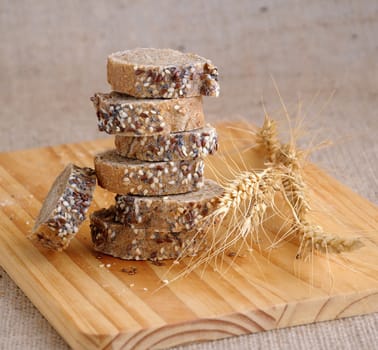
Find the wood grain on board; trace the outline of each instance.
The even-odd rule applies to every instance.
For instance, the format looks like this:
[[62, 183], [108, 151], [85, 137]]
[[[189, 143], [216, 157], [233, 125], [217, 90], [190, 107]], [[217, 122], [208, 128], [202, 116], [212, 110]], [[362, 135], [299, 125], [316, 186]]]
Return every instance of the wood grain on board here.
[[[308, 261], [295, 260], [297, 245], [288, 241], [272, 251], [255, 251], [251, 255], [237, 258], [227, 272], [221, 274], [210, 266], [203, 275], [200, 268], [186, 277], [158, 290], [166, 276], [173, 276], [184, 262], [167, 273], [170, 263], [158, 266], [148, 262], [131, 262], [100, 255], [92, 250], [88, 222], [83, 225], [77, 237], [64, 253], [56, 253], [36, 246], [26, 238], [51, 184], [56, 176], [68, 162], [91, 167], [94, 153], [114, 146], [112, 138], [77, 144], [72, 144], [0, 154], [0, 263], [11, 277], [68, 343], [74, 349], [131, 349], [164, 348], [175, 345], [208, 340], [373, 312], [378, 311], [378, 257], [377, 238], [378, 208], [339, 183], [311, 164], [306, 167], [306, 179], [309, 184], [314, 219], [328, 231], [340, 235], [361, 237], [365, 246], [357, 251], [339, 256], [316, 255]], [[207, 176], [212, 177], [215, 169], [227, 177], [235, 167], [258, 168], [262, 166], [262, 156], [253, 147], [253, 136], [226, 124], [218, 125], [221, 143], [220, 153], [208, 159]], [[98, 187], [91, 210], [110, 205], [114, 196]], [[135, 275], [123, 271], [131, 268], [137, 269]]]

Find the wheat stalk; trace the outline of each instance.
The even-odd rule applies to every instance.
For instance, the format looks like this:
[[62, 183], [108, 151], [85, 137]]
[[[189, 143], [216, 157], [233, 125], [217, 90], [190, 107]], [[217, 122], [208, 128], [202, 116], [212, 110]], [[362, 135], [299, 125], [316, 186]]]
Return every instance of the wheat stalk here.
[[308, 214], [311, 210], [307, 192], [307, 187], [303, 177], [303, 166], [305, 159], [306, 152], [299, 150], [293, 139], [290, 143], [281, 145], [278, 140], [276, 123], [266, 114], [263, 126], [258, 133], [257, 143], [261, 146], [265, 148], [266, 156], [271, 167], [275, 167], [281, 169], [283, 174], [282, 178], [283, 194], [293, 214], [293, 222], [290, 234], [295, 235], [299, 238], [300, 244], [297, 256], [299, 257], [306, 256], [315, 250], [325, 253], [339, 253], [356, 249], [362, 245], [358, 238], [352, 239], [347, 239], [334, 235], [325, 232], [321, 226], [309, 223]]
[[[217, 209], [199, 222], [199, 227], [206, 232], [208, 247], [196, 256], [192, 257], [184, 269], [174, 280], [182, 277], [188, 274], [195, 269], [202, 265], [206, 268], [212, 261], [218, 270], [223, 270], [223, 263], [225, 255], [232, 251], [232, 255], [237, 256], [243, 249], [252, 250], [254, 244], [258, 244], [260, 231], [264, 232], [264, 230], [260, 230], [263, 226], [266, 214], [268, 208], [274, 207], [274, 198], [276, 193], [281, 187], [280, 182], [281, 174], [274, 168], [267, 168], [259, 172], [255, 171], [245, 171], [241, 172], [232, 180], [227, 183], [223, 186], [224, 190], [222, 194], [217, 200]], [[187, 254], [184, 250], [177, 260], [176, 264]]]
[[[306, 152], [298, 149], [294, 141], [286, 144], [281, 144], [278, 138], [277, 126], [276, 122], [266, 115], [263, 125], [256, 134], [257, 145], [264, 149], [266, 169], [258, 171], [251, 170], [245, 171], [238, 170], [233, 172], [234, 179], [223, 184], [224, 192], [216, 201], [216, 209], [208, 216], [202, 219], [199, 223], [198, 232], [204, 232], [203, 239], [207, 241], [207, 247], [187, 261], [183, 270], [174, 277], [171, 282], [183, 277], [202, 265], [206, 270], [206, 266], [212, 265], [219, 271], [223, 271], [223, 264], [225, 256], [230, 252], [236, 257], [244, 250], [251, 251], [257, 245], [261, 250], [259, 234], [264, 233], [266, 239], [272, 240], [265, 232], [264, 225], [267, 219], [268, 208], [273, 210], [273, 215], [282, 215], [275, 201], [277, 192], [281, 193], [291, 212], [290, 227], [288, 231], [281, 236], [280, 240], [296, 237], [299, 241], [297, 257], [306, 257], [316, 251], [324, 253], [339, 253], [353, 250], [361, 246], [361, 242], [357, 239], [347, 239], [325, 232], [323, 228], [310, 222], [308, 215], [311, 210], [308, 195], [307, 187], [303, 175], [303, 169], [306, 158]], [[179, 264], [183, 257], [188, 255], [185, 249], [176, 260], [174, 265]], [[270, 247], [276, 246], [279, 241], [270, 242]]]

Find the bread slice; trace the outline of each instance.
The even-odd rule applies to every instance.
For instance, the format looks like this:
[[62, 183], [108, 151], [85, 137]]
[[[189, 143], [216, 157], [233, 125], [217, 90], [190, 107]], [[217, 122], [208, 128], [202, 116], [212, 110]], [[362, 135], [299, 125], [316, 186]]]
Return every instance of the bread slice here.
[[203, 186], [203, 181], [204, 163], [202, 159], [164, 162], [148, 162], [137, 160], [128, 159], [118, 155], [115, 150], [110, 150], [97, 155], [94, 160], [96, 173], [99, 185], [109, 191], [120, 194], [127, 194], [147, 196], [152, 196], [185, 193], [198, 190]]
[[204, 185], [200, 191], [177, 195], [163, 196], [143, 197], [124, 195], [117, 195], [115, 199], [115, 221], [123, 224], [132, 225], [137, 229], [155, 227], [172, 232], [178, 232], [195, 228], [199, 221], [210, 214], [216, 208], [219, 198], [223, 192], [223, 188], [215, 182], [211, 180], [205, 180]]
[[29, 238], [37, 240], [44, 246], [48, 248], [60, 251], [66, 248], [79, 229], [80, 224], [85, 220], [87, 211], [91, 203], [96, 183], [96, 178], [94, 170], [89, 168], [81, 168], [70, 163], [56, 179], [51, 188], [43, 204]]
[[111, 134], [116, 134], [120, 133], [131, 136], [160, 134], [197, 129], [204, 126], [204, 116], [201, 97], [194, 97], [183, 99], [136, 99], [130, 96], [114, 92], [108, 93], [96, 93], [91, 99], [96, 110], [99, 130]]
[[116, 135], [115, 140], [116, 149], [118, 154], [128, 158], [149, 161], [161, 161], [184, 160], [203, 158], [210, 154], [215, 153], [218, 147], [218, 138], [215, 128], [209, 126], [205, 126], [207, 127], [195, 130], [176, 133], [156, 135], [146, 136], [132, 136]]
[[205, 244], [203, 232], [199, 232], [195, 229], [178, 232], [173, 232], [156, 229], [136, 229], [129, 226], [118, 223], [114, 221], [114, 207], [107, 209], [102, 209], [93, 213], [90, 217], [91, 224], [90, 224], [92, 240], [96, 251], [116, 257], [128, 260], [150, 260], [154, 261], [158, 260], [173, 259], [181, 256], [191, 255], [197, 253]]
[[200, 96], [200, 95], [211, 96], [219, 96], [218, 72], [217, 68], [209, 60], [192, 53], [184, 53], [170, 49], [139, 48], [137, 49], [114, 53], [108, 56], [107, 65], [107, 78], [109, 83], [114, 91], [125, 93], [132, 96], [140, 98], [170, 98]]

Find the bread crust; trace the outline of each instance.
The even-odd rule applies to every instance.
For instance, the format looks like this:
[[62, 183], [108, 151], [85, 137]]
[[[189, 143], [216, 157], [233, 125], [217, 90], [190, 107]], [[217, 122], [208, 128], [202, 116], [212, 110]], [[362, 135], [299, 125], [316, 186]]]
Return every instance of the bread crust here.
[[185, 193], [199, 190], [203, 185], [203, 181], [204, 163], [202, 159], [164, 162], [147, 162], [129, 159], [119, 156], [115, 150], [110, 150], [96, 155], [94, 161], [96, 173], [99, 185], [111, 192], [119, 194], [126, 194], [146, 196], [153, 196]]
[[215, 182], [211, 180], [205, 180], [204, 185], [200, 191], [178, 195], [142, 197], [126, 195], [117, 195], [115, 198], [115, 206], [114, 210], [115, 214], [114, 220], [125, 225], [131, 225], [135, 228], [157, 227], [163, 230], [167, 230], [171, 232], [178, 232], [195, 228], [202, 219], [202, 221], [216, 209], [219, 197], [223, 194], [223, 188]]
[[77, 233], [82, 222], [85, 220], [88, 209], [92, 201], [94, 191], [96, 184], [96, 178], [94, 170], [89, 168], [81, 168], [73, 164], [69, 164], [55, 180], [43, 204], [29, 238], [37, 241], [45, 247], [60, 251], [66, 249], [72, 239]]
[[116, 151], [121, 156], [133, 159], [137, 159], [147, 161], [164, 161], [187, 160], [200, 158], [204, 158], [208, 155], [214, 154], [218, 148], [218, 137], [215, 128], [208, 126], [200, 129], [176, 133], [146, 136], [134, 136], [116, 135], [115, 140]]
[[194, 97], [182, 99], [136, 99], [130, 96], [112, 91], [111, 93], [96, 93], [91, 99], [96, 110], [99, 130], [111, 134], [119, 134], [131, 136], [165, 134], [172, 132], [178, 132], [202, 128], [205, 123], [202, 101], [202, 97]]
[[219, 96], [218, 72], [217, 68], [209, 60], [195, 54], [189, 53], [182, 53], [178, 51], [169, 49], [139, 48], [132, 50], [128, 50], [114, 53], [108, 56], [107, 65], [107, 78], [109, 83], [114, 91], [125, 93], [132, 96], [140, 98], [170, 98], [200, 96]]
[[91, 234], [94, 250], [115, 257], [128, 260], [150, 260], [155, 261], [169, 259], [174, 259], [180, 256], [185, 256], [194, 254], [204, 247], [205, 243], [203, 232], [195, 229], [191, 230], [184, 230], [180, 232], [173, 232], [151, 228], [145, 229], [135, 229], [130, 226], [118, 223], [114, 221], [114, 207], [107, 208], [96, 211], [90, 217], [91, 225], [90, 223]]

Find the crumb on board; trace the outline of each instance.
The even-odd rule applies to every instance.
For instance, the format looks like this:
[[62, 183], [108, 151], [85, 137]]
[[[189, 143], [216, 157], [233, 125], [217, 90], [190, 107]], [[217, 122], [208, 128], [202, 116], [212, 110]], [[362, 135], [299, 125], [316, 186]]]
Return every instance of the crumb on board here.
[[137, 272], [137, 268], [136, 268], [132, 266], [128, 266], [130, 267], [123, 268], [122, 267], [121, 272], [127, 273], [129, 275], [135, 275]]

